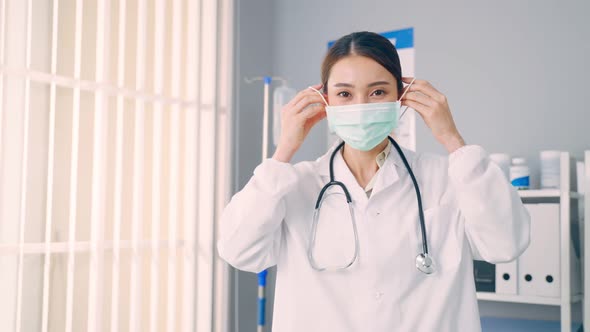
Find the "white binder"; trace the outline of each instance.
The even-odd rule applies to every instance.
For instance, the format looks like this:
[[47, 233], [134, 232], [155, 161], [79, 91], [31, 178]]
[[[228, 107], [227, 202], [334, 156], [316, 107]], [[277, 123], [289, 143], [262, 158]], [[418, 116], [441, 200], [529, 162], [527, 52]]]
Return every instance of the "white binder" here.
[[560, 297], [560, 225], [559, 221], [560, 215], [559, 204], [524, 204], [531, 216], [531, 233], [530, 244], [526, 251], [518, 258], [518, 294], [523, 295], [552, 297]]
[[496, 264], [496, 276], [495, 289], [496, 293], [503, 294], [517, 295], [518, 289], [517, 285], [519, 277], [518, 272], [517, 260], [514, 261], [506, 263], [502, 263]]

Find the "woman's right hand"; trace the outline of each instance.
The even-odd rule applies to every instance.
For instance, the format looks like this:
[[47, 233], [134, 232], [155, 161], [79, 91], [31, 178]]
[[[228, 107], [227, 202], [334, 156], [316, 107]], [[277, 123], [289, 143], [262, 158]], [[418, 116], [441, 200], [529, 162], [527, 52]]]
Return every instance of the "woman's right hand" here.
[[[282, 108], [281, 113], [281, 134], [277, 148], [272, 158], [278, 161], [285, 162], [290, 162], [293, 156], [300, 147], [313, 126], [326, 117], [325, 104], [320, 95], [316, 92], [309, 88], [299, 92], [291, 101]], [[323, 85], [314, 85], [313, 88], [320, 89]]]

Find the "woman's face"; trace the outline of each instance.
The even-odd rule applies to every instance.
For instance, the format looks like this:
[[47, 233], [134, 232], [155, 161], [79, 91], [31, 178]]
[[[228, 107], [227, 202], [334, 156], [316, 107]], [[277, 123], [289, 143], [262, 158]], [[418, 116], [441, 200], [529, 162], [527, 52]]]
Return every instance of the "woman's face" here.
[[397, 82], [393, 75], [386, 69], [374, 60], [367, 57], [355, 55], [351, 55], [341, 59], [332, 66], [327, 84], [327, 94], [329, 104], [334, 106], [341, 105], [370, 103], [383, 102], [394, 102], [398, 99]]

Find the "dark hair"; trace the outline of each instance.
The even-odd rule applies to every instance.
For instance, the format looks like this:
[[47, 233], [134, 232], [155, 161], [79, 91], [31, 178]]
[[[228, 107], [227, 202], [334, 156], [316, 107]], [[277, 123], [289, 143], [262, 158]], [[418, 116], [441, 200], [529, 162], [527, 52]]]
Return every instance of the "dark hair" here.
[[391, 73], [397, 81], [398, 94], [403, 90], [401, 66], [398, 53], [393, 44], [386, 38], [376, 33], [365, 31], [360, 32], [355, 32], [344, 36], [338, 39], [329, 49], [323, 61], [321, 69], [321, 81], [324, 86], [324, 92], [327, 92], [327, 82], [332, 68], [334, 64], [343, 58], [350, 55], [355, 55], [364, 56], [372, 59], [381, 65]]

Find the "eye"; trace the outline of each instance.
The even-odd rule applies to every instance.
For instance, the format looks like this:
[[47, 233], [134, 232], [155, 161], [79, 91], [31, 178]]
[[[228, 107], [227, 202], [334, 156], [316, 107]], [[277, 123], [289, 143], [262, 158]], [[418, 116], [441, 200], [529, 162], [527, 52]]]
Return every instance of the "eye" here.
[[348, 98], [346, 97], [350, 97], [350, 93], [346, 91], [342, 91], [337, 94], [337, 95], [341, 97]]
[[375, 90], [372, 94], [372, 95], [377, 96], [382, 96], [386, 94], [387, 93], [383, 90]]

